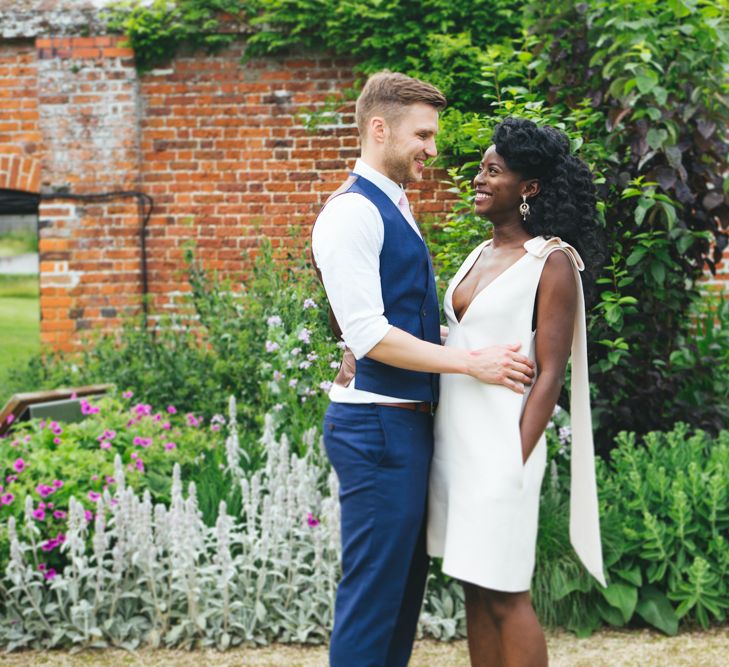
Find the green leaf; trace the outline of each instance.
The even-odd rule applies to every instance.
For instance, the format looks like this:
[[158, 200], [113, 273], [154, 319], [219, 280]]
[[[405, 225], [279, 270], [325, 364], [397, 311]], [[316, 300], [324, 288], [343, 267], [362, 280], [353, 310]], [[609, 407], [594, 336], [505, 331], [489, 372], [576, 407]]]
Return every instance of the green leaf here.
[[638, 88], [641, 93], [645, 94], [650, 92], [654, 89], [658, 82], [658, 76], [655, 71], [647, 69], [642, 69], [636, 76], [636, 83]]
[[668, 635], [674, 636], [678, 632], [678, 618], [670, 602], [662, 592], [657, 588], [653, 586], [647, 586], [640, 591], [640, 599], [636, 606], [636, 612], [641, 618], [654, 627]]
[[668, 132], [664, 129], [658, 129], [652, 128], [648, 131], [646, 139], [649, 146], [655, 150], [660, 149], [668, 138]]
[[663, 263], [659, 262], [652, 262], [650, 266], [650, 271], [652, 276], [656, 283], [660, 285], [664, 284], [665, 278], [665, 267]]
[[624, 583], [610, 583], [608, 587], [600, 590], [606, 601], [613, 607], [619, 610], [622, 615], [624, 624], [628, 622], [633, 614], [637, 603], [638, 595], [637, 587]]

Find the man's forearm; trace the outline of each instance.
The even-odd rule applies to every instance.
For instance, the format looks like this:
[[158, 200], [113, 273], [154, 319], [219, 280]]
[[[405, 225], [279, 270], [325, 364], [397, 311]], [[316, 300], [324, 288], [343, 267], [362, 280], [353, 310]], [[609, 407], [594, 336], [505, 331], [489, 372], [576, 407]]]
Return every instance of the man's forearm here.
[[469, 374], [468, 351], [455, 348], [448, 348], [422, 340], [398, 328], [393, 326], [377, 345], [368, 352], [367, 357], [392, 366], [409, 370], [436, 373], [454, 373]]
[[456, 373], [469, 375], [485, 383], [500, 384], [520, 393], [524, 393], [524, 386], [530, 384], [533, 376], [533, 362], [523, 355], [517, 353], [520, 344], [494, 346], [477, 350], [467, 350], [437, 345], [421, 340], [396, 327], [392, 327], [376, 346], [371, 349], [366, 356], [377, 361], [393, 366], [410, 370], [435, 373]]

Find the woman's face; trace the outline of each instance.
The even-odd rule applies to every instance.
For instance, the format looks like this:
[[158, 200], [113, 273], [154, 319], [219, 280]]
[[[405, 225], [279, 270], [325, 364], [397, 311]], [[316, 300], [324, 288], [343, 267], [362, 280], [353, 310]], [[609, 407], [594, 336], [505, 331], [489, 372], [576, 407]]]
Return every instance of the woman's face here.
[[500, 218], [508, 215], [513, 216], [519, 216], [519, 206], [522, 201], [522, 194], [525, 184], [520, 174], [509, 169], [503, 159], [496, 151], [495, 146], [491, 145], [486, 151], [480, 164], [478, 173], [474, 179], [474, 186], [476, 191], [475, 202], [475, 212], [479, 215], [491, 218], [495, 217]]

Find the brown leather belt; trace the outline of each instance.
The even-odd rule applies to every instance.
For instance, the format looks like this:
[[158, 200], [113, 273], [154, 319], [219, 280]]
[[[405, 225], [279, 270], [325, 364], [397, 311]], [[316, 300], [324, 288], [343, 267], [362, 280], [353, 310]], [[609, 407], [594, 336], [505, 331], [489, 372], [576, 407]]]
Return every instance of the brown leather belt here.
[[422, 402], [406, 402], [384, 403], [375, 403], [378, 405], [388, 407], [396, 407], [418, 412], [425, 412], [433, 415], [438, 404], [426, 401]]

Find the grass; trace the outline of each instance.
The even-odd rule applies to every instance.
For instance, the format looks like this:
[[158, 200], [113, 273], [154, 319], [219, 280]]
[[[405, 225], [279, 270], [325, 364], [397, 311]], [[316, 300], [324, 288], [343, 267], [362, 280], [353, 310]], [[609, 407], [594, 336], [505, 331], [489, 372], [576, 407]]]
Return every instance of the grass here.
[[38, 252], [38, 239], [35, 231], [23, 230], [11, 231], [0, 234], [0, 257], [8, 257], [22, 254]]
[[[6, 385], [8, 369], [22, 361], [40, 352], [38, 279], [37, 276], [0, 275], [0, 388]], [[2, 404], [9, 397], [0, 389], [0, 400]]]
[[[547, 636], [551, 667], [726, 667], [729, 653], [729, 628], [725, 626], [706, 632], [683, 633], [675, 637], [668, 637], [647, 631], [626, 631], [604, 630], [587, 639], [578, 639], [573, 635], [563, 632], [549, 632]], [[262, 648], [233, 649], [222, 653], [211, 649], [195, 651], [166, 650], [129, 652], [119, 650], [87, 651], [72, 655], [68, 652], [22, 652], [0, 656], [0, 666], [15, 667], [122, 667], [130, 666], [161, 667], [324, 667], [327, 663], [326, 647], [273, 646]], [[469, 665], [466, 641], [447, 642], [419, 641], [416, 645], [409, 667], [465, 667]]]

